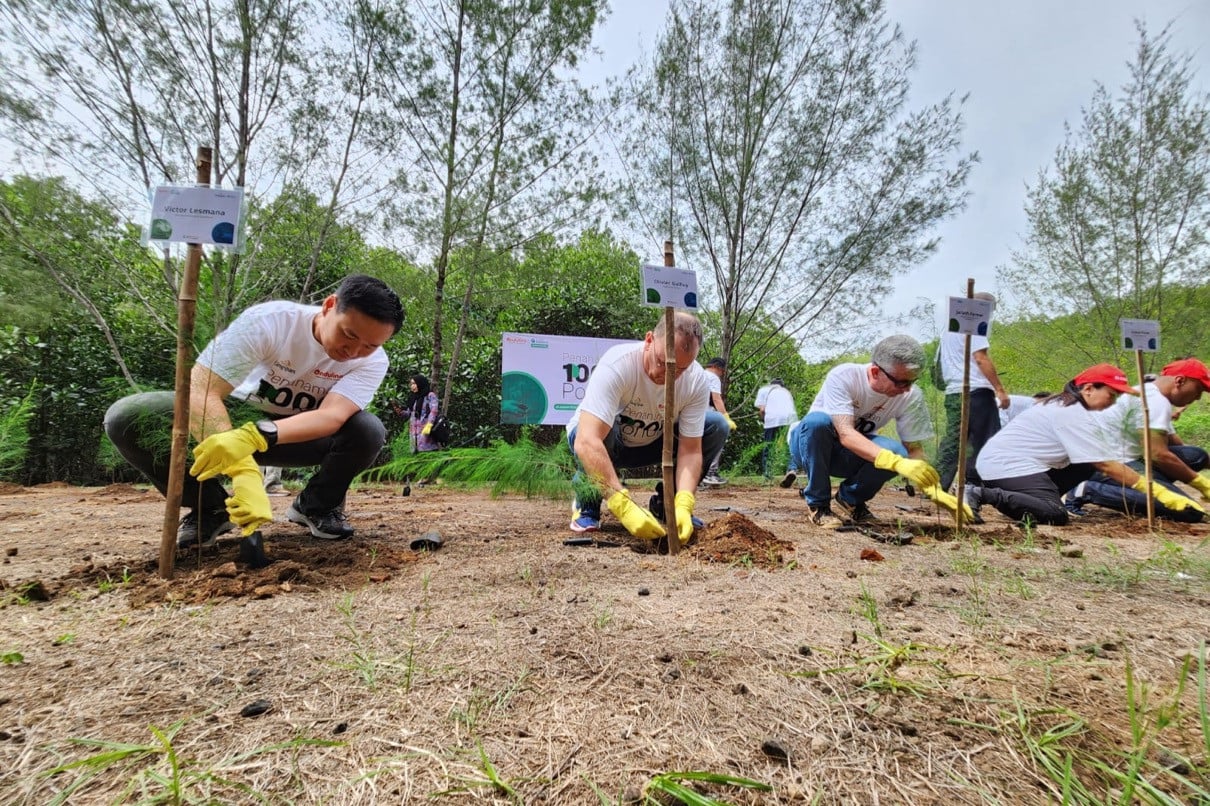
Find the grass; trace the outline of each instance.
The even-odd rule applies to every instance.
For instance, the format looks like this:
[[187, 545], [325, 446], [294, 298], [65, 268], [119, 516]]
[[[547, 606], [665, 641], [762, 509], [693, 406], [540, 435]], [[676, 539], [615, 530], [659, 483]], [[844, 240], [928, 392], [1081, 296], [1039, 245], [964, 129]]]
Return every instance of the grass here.
[[1160, 579], [1185, 587], [1195, 583], [1202, 585], [1210, 584], [1210, 540], [1202, 540], [1194, 549], [1188, 549], [1166, 538], [1154, 553], [1142, 559], [1133, 559], [1125, 556], [1115, 544], [1107, 543], [1105, 547], [1111, 558], [1104, 562], [1085, 562], [1081, 564], [1064, 566], [1063, 573], [1073, 580], [1101, 585], [1118, 590], [1130, 590], [1138, 587], [1148, 580]]
[[114, 803], [135, 802], [153, 804], [244, 802], [271, 803], [273, 799], [251, 787], [226, 776], [228, 771], [235, 772], [255, 757], [312, 746], [325, 747], [341, 746], [343, 742], [299, 737], [223, 758], [212, 764], [182, 756], [175, 743], [178, 734], [189, 720], [183, 718], [165, 729], [150, 725], [151, 741], [144, 743], [117, 742], [86, 738], [72, 738], [66, 743], [70, 747], [85, 748], [95, 751], [82, 758], [58, 765], [42, 773], [42, 777], [52, 779], [65, 778], [66, 782], [48, 802], [52, 806], [83, 801], [91, 792], [92, 785], [109, 786], [121, 781], [121, 792], [107, 800]]

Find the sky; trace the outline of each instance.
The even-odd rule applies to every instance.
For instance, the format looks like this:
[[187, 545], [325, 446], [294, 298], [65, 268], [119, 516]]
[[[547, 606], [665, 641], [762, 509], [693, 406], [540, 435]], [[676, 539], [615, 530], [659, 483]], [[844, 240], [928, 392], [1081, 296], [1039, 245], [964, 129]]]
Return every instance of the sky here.
[[[1056, 148], [1063, 142], [1065, 121], [1077, 129], [1098, 82], [1114, 91], [1128, 79], [1128, 63], [1133, 59], [1138, 41], [1134, 20], [1141, 20], [1153, 35], [1172, 20], [1171, 47], [1176, 52], [1193, 54], [1200, 90], [1210, 89], [1210, 0], [1013, 0], [1007, 3], [978, 0], [887, 0], [888, 18], [901, 26], [907, 39], [917, 41], [917, 68], [912, 77], [912, 104], [919, 107], [950, 94], [970, 96], [963, 110], [966, 123], [964, 151], [978, 151], [982, 161], [971, 172], [968, 207], [937, 230], [942, 242], [934, 256], [898, 279], [895, 292], [885, 301], [884, 314], [903, 315], [926, 299], [936, 302], [937, 322], [915, 322], [913, 334], [925, 340], [936, 336], [947, 297], [965, 295], [967, 277], [975, 278], [976, 289], [997, 292], [995, 268], [1008, 262], [1029, 229], [1024, 211], [1026, 189], [1053, 160]], [[644, 53], [650, 54], [667, 9], [667, 0], [614, 0], [611, 16], [598, 32], [595, 43], [605, 54], [594, 67], [606, 74], [617, 74]]]

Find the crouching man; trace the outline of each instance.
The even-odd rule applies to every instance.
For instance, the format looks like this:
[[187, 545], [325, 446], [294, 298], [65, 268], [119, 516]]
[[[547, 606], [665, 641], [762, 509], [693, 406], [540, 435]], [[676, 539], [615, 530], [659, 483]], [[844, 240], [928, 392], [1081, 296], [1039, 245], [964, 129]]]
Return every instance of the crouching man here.
[[[584, 397], [567, 426], [567, 439], [579, 469], [572, 481], [576, 492], [570, 529], [575, 532], [594, 532], [600, 528], [602, 500], [630, 533], [639, 538], [655, 540], [666, 535], [661, 519], [634, 501], [618, 477], [617, 469], [657, 464], [661, 462], [665, 415], [664, 407], [666, 375], [665, 320], [662, 316], [653, 331], [647, 332], [642, 343], [618, 345], [604, 352], [586, 387]], [[675, 378], [674, 425], [677, 536], [682, 545], [689, 542], [694, 528], [695, 492], [705, 473], [704, 455], [712, 457], [721, 451], [730, 431], [725, 416], [708, 408], [710, 389], [705, 370], [696, 361], [703, 339], [701, 324], [694, 315], [679, 311], [674, 317]]]

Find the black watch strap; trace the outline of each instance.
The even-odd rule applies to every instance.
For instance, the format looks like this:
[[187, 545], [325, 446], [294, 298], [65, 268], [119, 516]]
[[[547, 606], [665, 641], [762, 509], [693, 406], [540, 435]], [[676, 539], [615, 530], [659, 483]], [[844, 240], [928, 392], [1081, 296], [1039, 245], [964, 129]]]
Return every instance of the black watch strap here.
[[278, 429], [276, 423], [271, 420], [265, 419], [256, 422], [256, 427], [258, 431], [266, 441], [268, 448], [273, 448], [277, 444], [278, 438]]

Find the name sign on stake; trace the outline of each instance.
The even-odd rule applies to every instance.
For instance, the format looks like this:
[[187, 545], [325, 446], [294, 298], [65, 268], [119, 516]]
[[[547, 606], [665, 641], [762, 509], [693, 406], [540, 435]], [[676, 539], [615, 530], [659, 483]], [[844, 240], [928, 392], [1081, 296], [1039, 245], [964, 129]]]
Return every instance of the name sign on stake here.
[[672, 307], [693, 310], [698, 310], [697, 296], [697, 277], [694, 271], [656, 265], [646, 264], [641, 267], [642, 283], [642, 304], [647, 307]]
[[243, 197], [243, 188], [227, 189], [196, 187], [159, 186], [153, 194], [149, 235], [150, 241], [179, 242], [206, 245], [234, 246], [240, 228]]
[[1160, 344], [1159, 320], [1148, 320], [1123, 318], [1119, 320], [1123, 349], [1127, 350], [1147, 352], [1157, 352]]
[[948, 332], [983, 336], [987, 336], [993, 309], [993, 303], [989, 300], [973, 298], [950, 296], [949, 303]]

